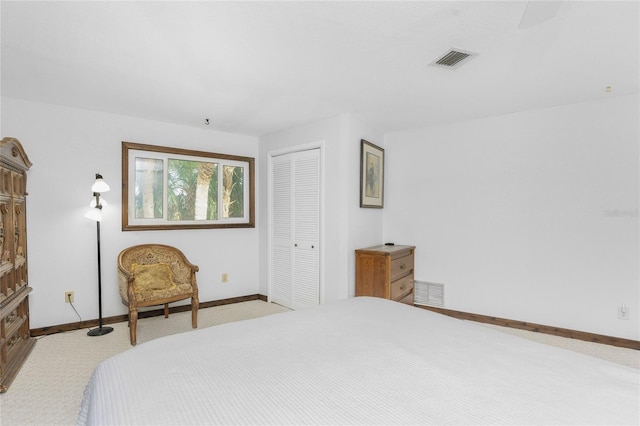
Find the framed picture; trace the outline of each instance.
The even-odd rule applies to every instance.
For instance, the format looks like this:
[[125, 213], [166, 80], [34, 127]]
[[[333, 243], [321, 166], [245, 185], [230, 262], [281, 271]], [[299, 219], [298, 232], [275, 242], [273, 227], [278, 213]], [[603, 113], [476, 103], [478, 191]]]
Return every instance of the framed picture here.
[[383, 208], [384, 192], [384, 149], [381, 148], [365, 140], [361, 140], [361, 168], [360, 191], [360, 207], [365, 208]]
[[254, 158], [127, 142], [122, 142], [122, 231], [143, 230], [228, 228], [255, 227]]

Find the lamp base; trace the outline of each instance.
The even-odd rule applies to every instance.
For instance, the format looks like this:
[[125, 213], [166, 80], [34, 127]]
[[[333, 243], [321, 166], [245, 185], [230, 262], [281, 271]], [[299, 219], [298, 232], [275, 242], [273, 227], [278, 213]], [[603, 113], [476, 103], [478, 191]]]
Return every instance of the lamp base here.
[[109, 333], [113, 331], [113, 327], [99, 327], [94, 329], [93, 329], [88, 332], [87, 335], [92, 336], [101, 336]]

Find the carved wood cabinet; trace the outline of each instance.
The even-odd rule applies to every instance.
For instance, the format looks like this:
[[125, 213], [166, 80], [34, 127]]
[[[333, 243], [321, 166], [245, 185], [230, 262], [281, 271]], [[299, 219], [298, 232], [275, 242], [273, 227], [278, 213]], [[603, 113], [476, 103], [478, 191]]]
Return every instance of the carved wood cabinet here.
[[35, 344], [35, 339], [30, 336], [28, 295], [32, 290], [28, 285], [27, 260], [26, 193], [26, 183], [27, 171], [32, 165], [19, 141], [14, 138], [3, 138], [0, 142], [0, 393], [5, 393]]
[[368, 296], [379, 297], [397, 301], [407, 304], [414, 305], [414, 254], [415, 246], [390, 246], [382, 245], [363, 249], [356, 250], [356, 296]]

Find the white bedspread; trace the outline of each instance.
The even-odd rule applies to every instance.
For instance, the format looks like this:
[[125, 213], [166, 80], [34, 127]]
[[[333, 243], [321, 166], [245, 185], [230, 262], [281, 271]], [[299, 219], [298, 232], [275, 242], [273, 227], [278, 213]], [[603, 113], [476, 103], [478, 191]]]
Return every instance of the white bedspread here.
[[428, 311], [381, 299], [363, 297], [327, 304], [314, 308], [217, 326], [167, 337], [139, 345], [101, 363], [96, 369], [86, 389], [77, 424], [181, 424], [433, 424], [437, 425], [456, 424], [621, 424], [638, 425], [640, 421], [639, 370], [523, 339], [476, 324], [451, 318]]

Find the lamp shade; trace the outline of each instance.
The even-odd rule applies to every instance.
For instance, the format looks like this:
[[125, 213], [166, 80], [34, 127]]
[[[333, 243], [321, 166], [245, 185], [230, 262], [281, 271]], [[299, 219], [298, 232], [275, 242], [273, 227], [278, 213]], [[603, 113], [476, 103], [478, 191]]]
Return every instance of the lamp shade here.
[[91, 208], [85, 213], [85, 217], [95, 221], [100, 222], [102, 218], [102, 215], [100, 210], [96, 208]]
[[100, 174], [96, 174], [96, 180], [91, 189], [92, 192], [96, 192], [100, 193], [109, 191], [110, 189], [109, 185], [105, 182]]

